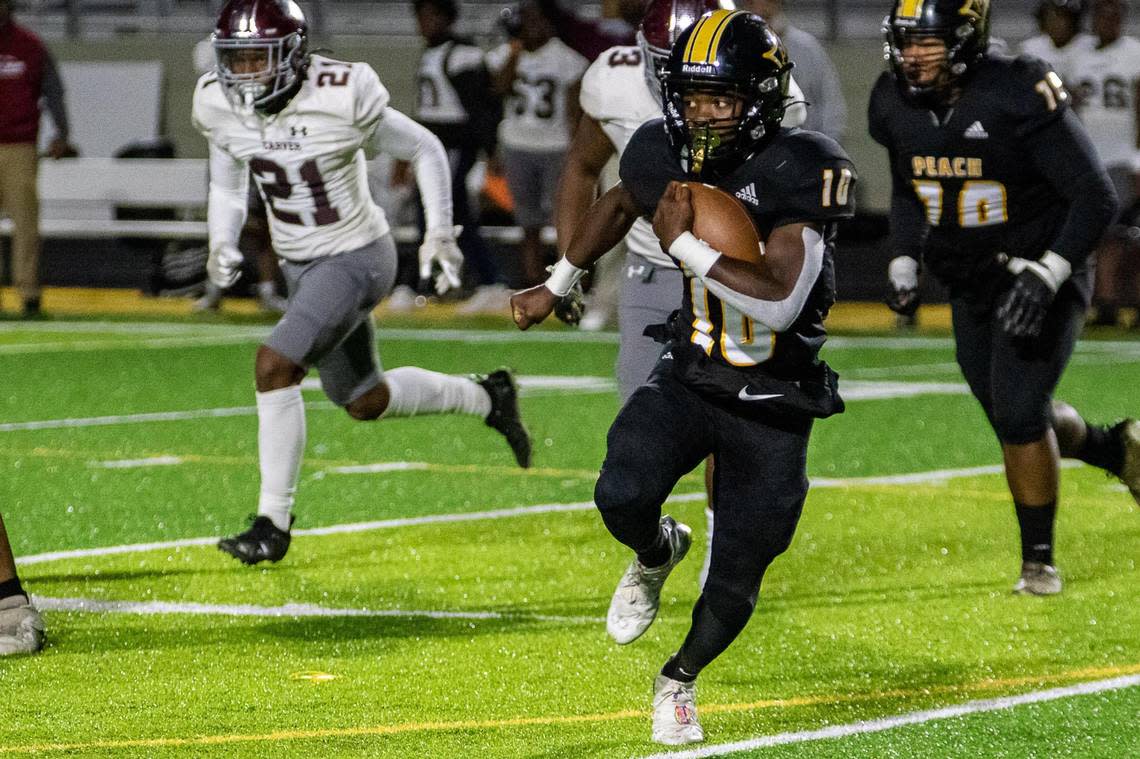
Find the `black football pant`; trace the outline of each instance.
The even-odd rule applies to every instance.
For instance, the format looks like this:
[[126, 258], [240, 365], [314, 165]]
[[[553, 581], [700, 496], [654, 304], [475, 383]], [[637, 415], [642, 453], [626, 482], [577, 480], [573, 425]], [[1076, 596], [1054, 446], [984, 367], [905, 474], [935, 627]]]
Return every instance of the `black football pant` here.
[[952, 315], [957, 361], [973, 394], [979, 401], [999, 440], [1006, 444], [1021, 445], [1039, 441], [1052, 425], [1051, 401], [1053, 392], [1069, 360], [1083, 324], [1086, 304], [1074, 287], [1064, 286], [1048, 312], [1041, 336], [1030, 339], [1013, 338], [1003, 331], [989, 309], [979, 310], [978, 306], [959, 299], [951, 299]]
[[724, 643], [706, 657], [710, 662], [744, 628], [755, 606], [763, 574], [772, 561], [789, 546], [807, 494], [806, 455], [811, 419], [778, 426], [738, 416], [702, 399], [673, 377], [667, 360], [662, 362], [649, 381], [630, 397], [609, 429], [607, 454], [595, 490], [595, 501], [607, 528], [616, 539], [638, 553], [651, 547], [657, 537], [661, 506], [677, 482], [710, 454], [715, 454], [713, 496], [717, 509], [710, 570], [702, 595], [703, 605], [727, 631]]

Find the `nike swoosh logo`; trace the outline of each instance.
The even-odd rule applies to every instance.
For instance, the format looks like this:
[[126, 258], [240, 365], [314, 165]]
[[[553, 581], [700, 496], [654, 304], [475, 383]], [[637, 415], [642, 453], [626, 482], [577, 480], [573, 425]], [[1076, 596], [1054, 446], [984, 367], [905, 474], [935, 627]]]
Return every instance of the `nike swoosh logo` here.
[[741, 401], [758, 401], [772, 399], [782, 397], [784, 394], [753, 394], [749, 392], [748, 386], [744, 386], [739, 392], [738, 396]]

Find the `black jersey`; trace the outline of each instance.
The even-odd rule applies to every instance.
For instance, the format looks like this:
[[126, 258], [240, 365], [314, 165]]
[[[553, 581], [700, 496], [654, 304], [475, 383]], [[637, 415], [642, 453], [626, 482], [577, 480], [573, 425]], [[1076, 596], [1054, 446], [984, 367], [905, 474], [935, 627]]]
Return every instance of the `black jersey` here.
[[[751, 156], [714, 184], [740, 199], [753, 218], [763, 240], [776, 228], [787, 224], [809, 222], [819, 226], [826, 244], [823, 268], [800, 315], [787, 330], [774, 334], [711, 294], [702, 281], [682, 266], [686, 283], [680, 315], [690, 342], [717, 362], [743, 368], [758, 368], [779, 378], [798, 378], [816, 369], [818, 352], [826, 337], [824, 320], [835, 299], [833, 252], [837, 220], [853, 216], [855, 169], [840, 145], [822, 134], [796, 129], [781, 129], [763, 150]], [[622, 154], [620, 178], [646, 217], [651, 219], [670, 180], [691, 181], [669, 144], [662, 119], [641, 125]]]
[[1069, 98], [1056, 74], [1037, 58], [993, 56], [979, 64], [954, 106], [939, 114], [903, 99], [890, 72], [882, 74], [875, 86], [869, 104], [870, 135], [890, 151], [893, 186], [891, 221], [893, 243], [897, 252], [919, 258], [956, 294], [993, 293], [1006, 278], [1003, 255], [1034, 259], [1051, 249], [1073, 263], [1075, 283], [1087, 291], [1089, 278], [1086, 260], [1115, 213], [1115, 198], [1107, 177], [1081, 125], [1069, 107]]

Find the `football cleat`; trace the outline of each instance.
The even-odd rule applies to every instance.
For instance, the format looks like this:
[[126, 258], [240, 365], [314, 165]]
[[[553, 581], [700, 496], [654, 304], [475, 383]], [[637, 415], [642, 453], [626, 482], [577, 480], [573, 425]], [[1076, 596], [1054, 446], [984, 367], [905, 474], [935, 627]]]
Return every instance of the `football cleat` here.
[[1113, 430], [1119, 437], [1124, 451], [1123, 464], [1119, 478], [1129, 490], [1136, 503], [1140, 506], [1140, 421], [1133, 419], [1126, 419], [1115, 426]]
[[507, 369], [501, 368], [482, 378], [476, 378], [477, 383], [487, 392], [491, 400], [491, 410], [486, 419], [486, 424], [505, 436], [520, 467], [527, 468], [531, 466], [532, 444], [530, 436], [522, 421], [518, 405], [518, 390], [512, 373]]
[[695, 699], [695, 682], [685, 682], [674, 680], [660, 673], [655, 679], [653, 703], [652, 730], [652, 740], [657, 743], [668, 745], [680, 745], [704, 741], [704, 734], [697, 715]]
[[1038, 562], [1024, 561], [1022, 565], [1021, 575], [1013, 590], [1014, 594], [1042, 596], [1059, 594], [1062, 589], [1062, 581], [1057, 569], [1053, 566]]
[[633, 642], [647, 630], [654, 620], [658, 612], [661, 590], [666, 579], [675, 566], [684, 558], [692, 543], [690, 527], [676, 522], [668, 514], [660, 519], [660, 527], [664, 531], [671, 550], [670, 560], [658, 567], [646, 568], [635, 558], [624, 573], [612, 597], [607, 616], [606, 631], [614, 641], [622, 645]]
[[[232, 537], [224, 538], [218, 542], [218, 548], [247, 565], [254, 565], [263, 561], [277, 562], [285, 556], [291, 541], [290, 531], [278, 529], [268, 516], [253, 516], [248, 530]], [[291, 517], [290, 524], [296, 519]]]
[[17, 595], [0, 601], [0, 656], [37, 653], [43, 647], [45, 640], [45, 625], [40, 614], [24, 595]]

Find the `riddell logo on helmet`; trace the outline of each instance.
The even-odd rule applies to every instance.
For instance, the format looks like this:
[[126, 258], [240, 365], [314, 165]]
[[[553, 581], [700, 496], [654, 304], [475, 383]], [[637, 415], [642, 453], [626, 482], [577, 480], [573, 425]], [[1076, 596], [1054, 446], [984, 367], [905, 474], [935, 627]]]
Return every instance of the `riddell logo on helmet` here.
[[703, 75], [714, 74], [718, 73], [718, 67], [713, 64], [700, 64], [686, 63], [682, 65], [682, 72], [688, 74], [699, 74]]

